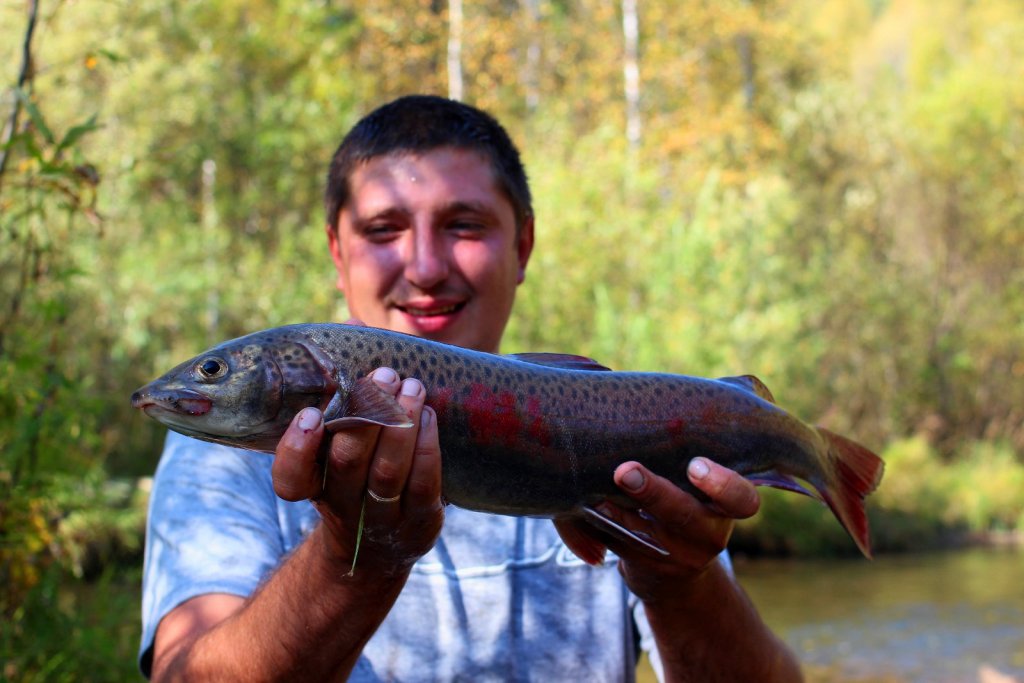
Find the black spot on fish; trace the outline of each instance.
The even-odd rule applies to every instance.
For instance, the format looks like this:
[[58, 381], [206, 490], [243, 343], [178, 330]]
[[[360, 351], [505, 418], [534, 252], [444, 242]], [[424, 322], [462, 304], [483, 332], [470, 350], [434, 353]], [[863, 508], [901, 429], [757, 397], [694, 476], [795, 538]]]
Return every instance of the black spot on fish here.
[[350, 359], [351, 355], [351, 353], [347, 350], [342, 350], [341, 353], [341, 357], [346, 360]]
[[380, 340], [379, 339], [375, 341], [375, 346], [378, 351], [383, 351], [385, 347], [384, 343]]

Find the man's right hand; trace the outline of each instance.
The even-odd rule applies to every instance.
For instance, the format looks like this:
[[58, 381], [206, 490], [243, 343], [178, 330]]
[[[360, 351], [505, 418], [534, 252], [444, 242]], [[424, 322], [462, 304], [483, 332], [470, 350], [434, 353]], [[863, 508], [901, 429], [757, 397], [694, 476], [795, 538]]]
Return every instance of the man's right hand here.
[[[400, 593], [413, 563], [434, 545], [445, 517], [441, 500], [441, 462], [435, 413], [424, 405], [425, 390], [415, 378], [401, 381], [391, 369], [383, 368], [374, 372], [374, 381], [398, 400], [414, 423], [412, 428], [361, 427], [326, 436], [320, 411], [310, 408], [298, 414], [278, 445], [272, 471], [276, 493], [288, 500], [312, 499], [324, 521], [255, 594], [247, 598], [219, 593], [199, 595], [172, 609], [158, 625], [154, 643], [153, 680], [343, 680], [349, 675], [368, 639], [384, 619]], [[360, 512], [366, 496], [364, 528], [354, 575], [348, 575], [355, 554]], [[327, 475], [324, 479], [324, 459], [317, 461], [321, 448], [325, 453]]]
[[397, 399], [412, 420], [413, 428], [362, 426], [327, 435], [330, 444], [322, 445], [325, 436], [322, 415], [314, 407], [300, 411], [278, 444], [272, 472], [275, 491], [283, 499], [292, 501], [311, 499], [323, 519], [322, 548], [332, 563], [347, 573], [355, 557], [360, 515], [365, 496], [365, 515], [356, 571], [379, 572], [383, 575], [403, 574], [434, 545], [443, 523], [444, 507], [441, 498], [441, 462], [435, 411], [425, 405], [426, 391], [418, 379], [401, 380], [391, 368], [379, 368], [370, 375], [377, 385]]

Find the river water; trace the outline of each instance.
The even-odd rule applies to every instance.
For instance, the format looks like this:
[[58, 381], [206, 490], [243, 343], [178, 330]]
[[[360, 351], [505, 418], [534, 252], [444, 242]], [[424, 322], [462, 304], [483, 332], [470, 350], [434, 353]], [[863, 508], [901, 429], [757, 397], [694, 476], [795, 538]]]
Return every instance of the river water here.
[[988, 548], [943, 553], [880, 557], [874, 560], [737, 562], [736, 574], [769, 625], [795, 650], [802, 662], [809, 682], [907, 683], [1004, 683], [1024, 680], [1024, 549]]

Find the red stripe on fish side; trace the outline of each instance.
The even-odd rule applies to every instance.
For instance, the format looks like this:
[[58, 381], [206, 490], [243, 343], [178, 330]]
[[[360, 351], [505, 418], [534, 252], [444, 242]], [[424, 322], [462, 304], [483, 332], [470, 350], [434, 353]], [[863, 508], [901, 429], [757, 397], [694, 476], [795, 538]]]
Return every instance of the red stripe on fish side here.
[[666, 423], [666, 430], [670, 437], [682, 437], [685, 430], [686, 422], [681, 418], [675, 418]]
[[438, 415], [445, 415], [455, 392], [451, 387], [440, 387], [428, 393], [428, 398], [427, 403], [432, 407]]
[[532, 440], [541, 446], [546, 447], [550, 446], [550, 431], [546, 422], [542, 404], [540, 400], [535, 396], [531, 396], [527, 399], [526, 406], [526, 413], [529, 424], [528, 433]]
[[490, 442], [515, 443], [524, 426], [516, 408], [516, 396], [509, 390], [496, 393], [484, 384], [474, 382], [470, 387], [470, 394], [465, 403], [471, 433]]

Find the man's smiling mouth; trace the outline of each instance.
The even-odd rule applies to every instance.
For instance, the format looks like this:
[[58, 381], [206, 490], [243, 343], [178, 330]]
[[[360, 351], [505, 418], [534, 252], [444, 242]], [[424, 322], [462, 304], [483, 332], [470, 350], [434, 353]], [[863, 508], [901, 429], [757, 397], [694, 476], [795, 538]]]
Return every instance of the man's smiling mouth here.
[[411, 316], [418, 317], [438, 316], [451, 314], [460, 311], [465, 305], [465, 301], [460, 303], [426, 308], [413, 306], [397, 306], [398, 309]]

